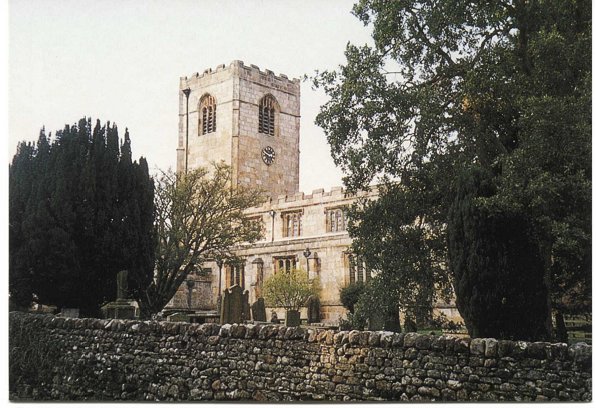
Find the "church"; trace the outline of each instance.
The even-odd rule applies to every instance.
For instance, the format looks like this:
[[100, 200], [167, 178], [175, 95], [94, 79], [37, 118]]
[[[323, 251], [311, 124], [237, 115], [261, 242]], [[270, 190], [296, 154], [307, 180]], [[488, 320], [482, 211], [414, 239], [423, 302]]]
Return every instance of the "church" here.
[[[192, 273], [165, 309], [170, 312], [191, 310], [199, 315], [217, 315], [217, 299], [225, 289], [236, 284], [247, 290], [251, 304], [261, 297], [264, 281], [278, 271], [299, 268], [308, 272], [311, 278], [318, 278], [320, 283], [320, 318], [323, 323], [335, 324], [348, 312], [341, 304], [339, 294], [342, 288], [353, 282], [370, 280], [370, 273], [360, 259], [350, 253], [351, 239], [347, 232], [346, 208], [364, 194], [373, 199], [377, 193], [374, 188], [369, 192], [348, 196], [340, 186], [327, 191], [319, 189], [307, 194], [299, 190], [300, 128], [300, 81], [268, 70], [263, 71], [254, 65], [246, 65], [241, 60], [181, 78], [179, 88], [179, 118], [177, 160], [177, 172], [184, 172], [195, 168], [208, 166], [210, 162], [223, 160], [232, 167], [232, 184], [258, 188], [266, 192], [268, 199], [263, 205], [248, 209], [246, 215], [263, 225], [263, 238], [258, 242], [237, 248], [233, 251], [241, 261], [229, 264], [212, 261], [204, 265], [202, 273]], [[455, 311], [451, 305], [442, 305], [441, 310], [449, 316]], [[284, 309], [275, 309], [277, 315], [284, 319]], [[273, 309], [267, 307], [267, 321]], [[301, 317], [306, 318], [305, 308]]]

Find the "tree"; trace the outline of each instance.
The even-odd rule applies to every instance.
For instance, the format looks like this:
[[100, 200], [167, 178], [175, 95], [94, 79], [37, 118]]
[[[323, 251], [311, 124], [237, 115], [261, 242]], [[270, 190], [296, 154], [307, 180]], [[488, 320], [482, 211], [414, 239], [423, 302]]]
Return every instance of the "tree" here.
[[[27, 307], [32, 301], [32, 287], [31, 274], [28, 265], [27, 247], [23, 230], [23, 219], [27, 216], [26, 211], [31, 194], [34, 174], [35, 146], [30, 143], [20, 142], [16, 154], [9, 169], [9, 180], [20, 180], [19, 184], [14, 182], [9, 183], [9, 211], [10, 215], [9, 230], [9, 290], [13, 307]], [[43, 128], [40, 134], [40, 139], [46, 137]]]
[[148, 318], [161, 311], [172, 298], [189, 273], [203, 264], [206, 260], [230, 258], [233, 247], [242, 243], [251, 243], [259, 239], [262, 233], [260, 225], [253, 222], [244, 215], [244, 210], [262, 203], [262, 196], [259, 191], [241, 186], [231, 187], [231, 168], [222, 162], [215, 164], [210, 168], [200, 168], [184, 173], [164, 172], [156, 179], [155, 202], [155, 229], [156, 237], [155, 264], [151, 269], [154, 273], [150, 283], [136, 298], [139, 303], [142, 317]]
[[[417, 219], [423, 220], [430, 235], [440, 237], [442, 248], [447, 248], [448, 214], [456, 196], [458, 175], [475, 165], [489, 171], [496, 188], [492, 196], [479, 198], [476, 205], [488, 216], [499, 213], [528, 215], [527, 227], [540, 252], [542, 277], [547, 289], [547, 305], [560, 308], [571, 292], [581, 294], [583, 308], [590, 303], [590, 260], [591, 120], [591, 10], [589, 1], [521, 0], [486, 2], [436, 1], [432, 0], [397, 2], [362, 0], [354, 6], [353, 12], [364, 24], [373, 26], [374, 46], [346, 46], [347, 63], [336, 71], [319, 73], [313, 80], [314, 86], [323, 88], [330, 98], [316, 118], [325, 131], [335, 161], [347, 174], [344, 180], [350, 192], [365, 187], [374, 180], [387, 184], [398, 183], [405, 193], [399, 199], [421, 203]], [[399, 238], [405, 223], [393, 227], [393, 235]], [[397, 194], [398, 188], [387, 188], [385, 195]], [[389, 250], [375, 253], [391, 257], [395, 254]], [[474, 275], [453, 273], [455, 279]], [[394, 274], [396, 270], [384, 269], [380, 273]], [[361, 222], [357, 212], [354, 224]]]
[[354, 313], [354, 307], [362, 293], [364, 289], [364, 284], [359, 281], [358, 282], [354, 282], [344, 287], [340, 291], [340, 300], [343, 306], [348, 309], [350, 313]]
[[444, 242], [446, 231], [444, 223], [436, 220], [436, 216], [430, 212], [433, 204], [437, 202], [439, 196], [432, 197], [428, 191], [417, 193], [425, 187], [411, 183], [408, 187], [389, 183], [380, 187], [380, 197], [375, 200], [361, 200], [349, 210], [350, 223], [347, 229], [354, 238], [352, 245], [354, 251], [365, 259], [367, 268], [373, 271], [380, 271], [382, 283], [379, 287], [391, 288], [381, 297], [388, 297], [391, 293], [392, 313], [399, 314], [400, 310], [416, 316], [418, 325], [424, 325], [431, 316], [433, 301], [439, 298], [448, 299], [452, 296], [451, 285], [452, 281], [445, 267], [447, 254]]
[[320, 291], [317, 280], [310, 280], [307, 272], [299, 269], [293, 269], [288, 272], [279, 271], [264, 281], [264, 298], [266, 303], [273, 307], [281, 307], [288, 311], [298, 312], [305, 305], [310, 297], [317, 297]]
[[455, 275], [455, 285], [456, 303], [465, 322], [470, 336], [518, 340], [523, 339], [545, 340], [549, 338], [547, 322], [548, 318], [547, 289], [544, 281], [540, 250], [531, 229], [528, 215], [521, 212], [492, 212], [478, 203], [478, 198], [492, 196], [496, 187], [490, 174], [481, 168], [473, 168], [460, 176], [457, 194], [449, 215], [449, 249], [452, 269]]
[[153, 242], [151, 238], [153, 225], [153, 192], [146, 162], [142, 157], [139, 163], [130, 160], [130, 140], [127, 131], [121, 156], [117, 126], [108, 123], [103, 127], [99, 120], [92, 130], [91, 119], [81, 119], [77, 125], [65, 126], [51, 142], [42, 129], [36, 146], [21, 144], [11, 164], [9, 184], [11, 193], [10, 221], [11, 229], [10, 251], [11, 255], [10, 292], [12, 300], [25, 307], [33, 300], [46, 304], [78, 308], [83, 316], [96, 316], [102, 303], [114, 299], [116, 292], [116, 272], [128, 268], [131, 279], [129, 286], [134, 292], [147, 281], [147, 269], [135, 267], [138, 263], [153, 264]]

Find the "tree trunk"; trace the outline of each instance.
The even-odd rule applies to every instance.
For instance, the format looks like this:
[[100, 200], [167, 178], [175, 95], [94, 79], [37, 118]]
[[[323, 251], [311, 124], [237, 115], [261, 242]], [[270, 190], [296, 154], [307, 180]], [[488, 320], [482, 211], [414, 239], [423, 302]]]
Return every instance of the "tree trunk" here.
[[560, 311], [556, 311], [555, 313], [556, 329], [556, 339], [558, 342], [567, 343], [568, 341], [568, 335], [563, 315]]
[[552, 262], [552, 244], [547, 244], [544, 250], [544, 265], [545, 269], [544, 280], [547, 292], [546, 301], [547, 312], [545, 324], [546, 333], [547, 337], [546, 341], [551, 341], [555, 338], [554, 334], [552, 320], [553, 311], [552, 302]]

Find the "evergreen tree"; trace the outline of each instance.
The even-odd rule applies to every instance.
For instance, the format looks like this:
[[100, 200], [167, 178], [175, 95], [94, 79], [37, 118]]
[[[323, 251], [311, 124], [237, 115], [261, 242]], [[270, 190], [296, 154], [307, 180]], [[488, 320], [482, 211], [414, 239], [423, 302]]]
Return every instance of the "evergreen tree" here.
[[[17, 148], [17, 152], [13, 159], [9, 169], [9, 212], [11, 216], [9, 226], [9, 289], [14, 306], [26, 307], [32, 302], [31, 273], [29, 261], [27, 243], [24, 239], [23, 228], [23, 220], [26, 216], [32, 191], [35, 171], [34, 166], [34, 158], [36, 154], [36, 147], [30, 143], [20, 142]], [[41, 149], [42, 137], [45, 141], [45, 133], [42, 128], [38, 145]]]
[[103, 127], [98, 119], [94, 128], [89, 119], [81, 119], [77, 125], [64, 127], [50, 144], [42, 130], [36, 147], [21, 144], [10, 168], [11, 207], [10, 212], [11, 234], [11, 300], [25, 307], [33, 297], [40, 303], [79, 308], [83, 315], [97, 315], [102, 304], [116, 297], [116, 275], [119, 270], [129, 269], [131, 295], [143, 289], [152, 277], [153, 251], [153, 183], [149, 175], [146, 161], [133, 162], [131, 157], [130, 138], [127, 132], [120, 152], [117, 126], [107, 123]]
[[449, 215], [449, 251], [451, 268], [455, 275], [455, 291], [457, 305], [471, 337], [487, 337], [517, 340], [549, 340], [547, 289], [543, 276], [543, 266], [539, 246], [531, 232], [529, 217], [520, 212], [491, 212], [477, 202], [478, 198], [494, 196], [496, 189], [493, 177], [487, 171], [480, 168], [472, 168], [469, 172], [463, 173], [459, 180], [457, 194]]

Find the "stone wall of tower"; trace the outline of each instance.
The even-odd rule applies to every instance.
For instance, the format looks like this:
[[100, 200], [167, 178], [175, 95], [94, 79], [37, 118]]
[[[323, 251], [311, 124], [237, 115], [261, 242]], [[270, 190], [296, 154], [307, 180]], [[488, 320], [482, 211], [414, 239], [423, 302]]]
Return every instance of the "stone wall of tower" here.
[[[232, 68], [220, 64], [215, 71], [207, 70], [202, 74], [196, 73], [189, 77], [180, 77], [179, 98], [179, 133], [177, 153], [177, 171], [184, 171], [188, 160], [188, 169], [208, 166], [210, 162], [223, 160], [232, 165], [232, 138], [234, 134], [234, 111], [233, 104], [234, 72]], [[215, 98], [217, 107], [216, 115], [217, 119], [216, 132], [201, 135], [199, 131], [199, 105], [201, 97], [206, 94], [210, 94]], [[184, 89], [190, 89], [188, 101], [188, 134], [186, 126], [186, 97], [183, 92]]]
[[[223, 160], [232, 166], [232, 183], [261, 189], [268, 195], [274, 197], [279, 195], [294, 194], [299, 190], [299, 142], [300, 120], [300, 81], [296, 79], [290, 80], [284, 74], [276, 75], [269, 70], [261, 71], [256, 65], [247, 66], [241, 61], [234, 61], [227, 66], [221, 65], [214, 70], [209, 69], [201, 74], [197, 73], [180, 79], [179, 96], [179, 133], [177, 155], [177, 171], [183, 171], [201, 166], [207, 166], [210, 162]], [[273, 95], [278, 105], [275, 117], [276, 135], [259, 134], [259, 103], [265, 95]], [[217, 109], [216, 118], [217, 124], [215, 132], [202, 135], [199, 128], [199, 103], [204, 94], [209, 94], [215, 98]], [[270, 165], [264, 163], [260, 153], [265, 146], [271, 146], [276, 152], [275, 162]], [[190, 89], [187, 112], [185, 89]]]
[[[269, 70], [262, 71], [256, 66], [252, 65], [248, 67], [241, 64], [237, 65], [239, 84], [237, 98], [239, 102], [239, 136], [237, 142], [238, 181], [242, 184], [260, 187], [271, 196], [290, 195], [299, 191], [299, 143], [300, 121], [300, 83], [298, 79], [290, 80], [283, 75], [277, 76]], [[275, 127], [275, 135], [259, 133], [259, 104], [262, 98], [268, 94], [273, 96], [279, 105], [279, 111], [276, 110]], [[276, 153], [275, 162], [270, 165], [264, 163], [261, 156], [262, 149], [270, 145]]]

